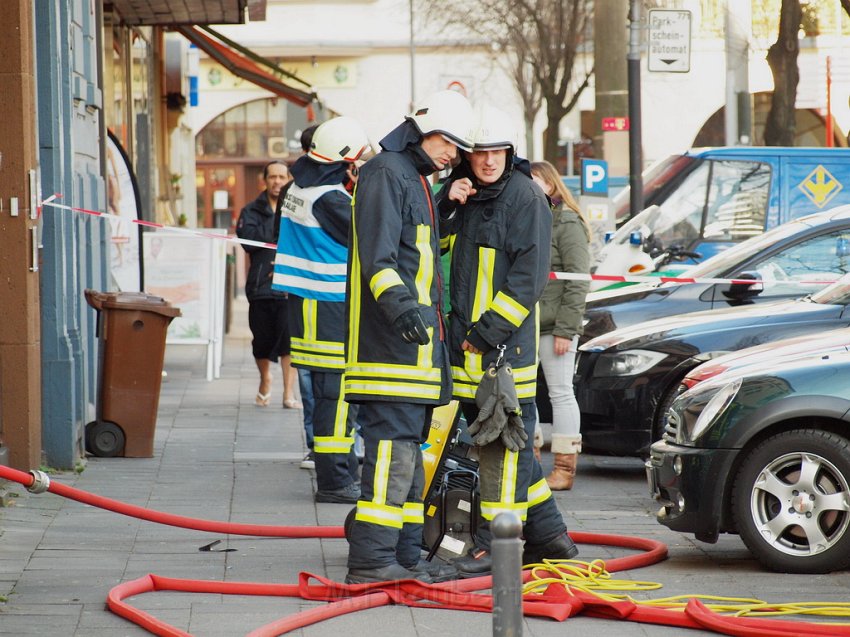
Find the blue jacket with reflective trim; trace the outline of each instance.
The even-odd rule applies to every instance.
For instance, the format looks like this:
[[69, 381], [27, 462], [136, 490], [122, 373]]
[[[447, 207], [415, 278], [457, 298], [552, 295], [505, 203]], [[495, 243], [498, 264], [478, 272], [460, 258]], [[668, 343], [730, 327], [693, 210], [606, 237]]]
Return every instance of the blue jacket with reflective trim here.
[[[498, 353], [497, 346], [505, 345], [505, 359], [511, 363], [520, 402], [533, 402], [536, 393], [537, 357], [539, 336], [537, 303], [548, 281], [552, 217], [546, 196], [531, 179], [527, 160], [513, 160], [509, 153], [506, 170], [498, 181], [489, 185], [478, 185], [465, 157], [438, 194], [443, 248], [451, 246], [449, 346], [455, 398], [471, 403], [483, 372]], [[446, 198], [452, 179], [471, 178], [477, 191], [464, 205], [457, 206]], [[480, 355], [462, 351], [461, 346], [465, 339], [485, 353]]]
[[282, 203], [278, 244], [272, 288], [289, 293], [288, 311], [291, 336], [291, 361], [297, 367], [320, 371], [342, 373], [344, 366], [344, 307], [348, 248], [347, 240], [351, 214], [351, 198], [341, 183], [346, 177], [346, 164], [320, 164], [302, 155], [291, 168], [294, 182], [287, 191]]
[[[384, 150], [361, 168], [354, 195], [352, 225], [349, 241], [349, 287], [346, 299], [346, 358], [344, 388], [346, 400], [354, 402], [393, 401], [434, 405], [448, 403], [451, 392], [442, 308], [442, 276], [439, 247], [439, 222], [430, 186], [424, 177], [436, 169], [419, 144], [420, 136], [412, 124], [406, 121], [380, 142]], [[428, 329], [431, 341], [425, 346], [405, 342], [393, 326], [398, 316], [413, 308], [418, 308]]]

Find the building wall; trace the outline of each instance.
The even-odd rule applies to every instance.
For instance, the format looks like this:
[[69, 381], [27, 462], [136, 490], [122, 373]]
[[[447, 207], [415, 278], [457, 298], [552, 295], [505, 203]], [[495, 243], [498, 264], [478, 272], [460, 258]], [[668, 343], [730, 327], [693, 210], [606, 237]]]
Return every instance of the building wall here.
[[[42, 215], [42, 259], [41, 282], [42, 316], [42, 372], [43, 448], [46, 462], [54, 467], [71, 468], [83, 457], [82, 437], [85, 422], [92, 414], [96, 391], [96, 355], [95, 316], [83, 299], [83, 288], [106, 288], [106, 231], [102, 221], [45, 205]], [[98, 143], [102, 100], [97, 81], [98, 28], [91, 4], [84, 0], [63, 0], [53, 3], [35, 2], [36, 72], [39, 121], [39, 159], [41, 170], [42, 193], [59, 193], [61, 204], [90, 209], [103, 209], [105, 199]]]
[[[310, 63], [315, 64], [318, 72], [344, 58], [356, 67], [356, 82], [350, 86], [338, 87], [315, 82], [320, 96], [333, 110], [362, 119], [373, 141], [392, 128], [409, 108], [410, 94], [409, 0], [361, 0], [316, 3], [287, 0], [268, 0], [266, 22], [220, 28], [226, 35], [268, 57], [285, 59], [284, 67], [292, 66], [311, 80]], [[690, 73], [648, 73], [645, 53], [642, 65], [642, 118], [644, 158], [646, 164], [689, 147], [708, 118], [725, 103], [725, 44], [706, 21], [717, 21], [717, 15], [704, 17], [695, 11]], [[520, 119], [521, 107], [510, 83], [486, 51], [479, 48], [453, 52], [443, 46], [451, 40], [443, 34], [430, 32], [415, 18], [415, 92], [419, 97], [446, 86], [453, 77], [465, 80], [472, 101], [490, 100]], [[833, 114], [845, 136], [850, 128], [850, 46], [846, 37], [824, 36], [801, 39], [801, 79], [797, 107], [825, 109], [825, 57], [831, 54], [833, 69]], [[772, 79], [765, 57], [771, 38], [752, 39], [750, 46], [749, 76], [751, 93], [772, 90]], [[202, 95], [202, 113], [193, 119], [193, 128], [197, 133], [205, 123], [241, 99], [237, 93]], [[593, 84], [582, 94], [579, 110], [595, 109]], [[540, 140], [545, 124], [541, 113], [535, 124], [535, 140]], [[589, 66], [591, 60], [581, 59], [578, 64]], [[625, 19], [622, 37], [628, 37]], [[243, 83], [241, 91], [254, 90]], [[538, 141], [533, 157], [540, 154]]]

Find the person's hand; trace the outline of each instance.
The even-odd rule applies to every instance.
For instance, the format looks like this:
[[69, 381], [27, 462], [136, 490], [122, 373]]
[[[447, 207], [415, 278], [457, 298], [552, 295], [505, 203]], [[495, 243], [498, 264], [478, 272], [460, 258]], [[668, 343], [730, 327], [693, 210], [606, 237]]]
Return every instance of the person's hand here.
[[571, 350], [572, 343], [572, 339], [567, 338], [558, 336], [553, 336], [554, 348], [554, 354], [560, 356], [565, 354]]
[[408, 343], [417, 343], [420, 345], [424, 345], [428, 344], [430, 340], [425, 323], [418, 308], [412, 308], [399, 316], [395, 321], [393, 326], [399, 333], [404, 341]]
[[461, 346], [462, 351], [467, 351], [475, 354], [482, 355], [483, 352], [470, 343], [468, 340], [464, 340]]
[[465, 204], [469, 196], [474, 196], [477, 192], [469, 178], [463, 178], [453, 181], [451, 184], [448, 195], [448, 199], [456, 202], [460, 204]]

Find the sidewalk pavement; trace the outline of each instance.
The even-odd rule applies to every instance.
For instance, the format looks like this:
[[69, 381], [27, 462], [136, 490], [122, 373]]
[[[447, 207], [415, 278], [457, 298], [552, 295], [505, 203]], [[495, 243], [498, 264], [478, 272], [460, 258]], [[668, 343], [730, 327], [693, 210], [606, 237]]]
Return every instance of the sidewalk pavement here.
[[[53, 474], [52, 479], [95, 494], [164, 512], [210, 520], [276, 525], [341, 525], [350, 506], [314, 503], [315, 475], [298, 467], [305, 451], [299, 410], [283, 409], [279, 366], [271, 406], [264, 409], [253, 404], [258, 382], [246, 322], [247, 308], [243, 300], [236, 304], [232, 329], [226, 339], [221, 377], [207, 383], [202, 349], [186, 346], [169, 347], [166, 354], [167, 377], [162, 386], [153, 459], [89, 458], [83, 471]], [[168, 577], [220, 581], [295, 584], [302, 570], [341, 582], [346, 572], [347, 542], [343, 539], [273, 539], [208, 533], [160, 525], [88, 506], [48, 493], [35, 496], [16, 483], [9, 484], [13, 505], [0, 510], [0, 636], [133, 637], [153, 634], [110, 612], [104, 603], [111, 588], [150, 573]], [[662, 590], [632, 594], [638, 600], [697, 593], [784, 601], [846, 601], [850, 592], [850, 579], [846, 573], [820, 576], [777, 576], [758, 567], [737, 537], [722, 537], [717, 545], [705, 545], [656, 524], [640, 461], [629, 459], [582, 455], [575, 490], [555, 494], [571, 530], [636, 535], [668, 543], [671, 558], [655, 566], [612, 575], [617, 579], [659, 581]], [[295, 598], [159, 592], [136, 596], [128, 601], [179, 629], [200, 637], [235, 637], [305, 609], [324, 605]], [[294, 633], [310, 637], [339, 634], [397, 637], [493, 633], [490, 614], [388, 606], [323, 621]], [[597, 632], [625, 637], [682, 635], [682, 629], [578, 617], [563, 624], [547, 619], [525, 618], [524, 634], [544, 637]], [[631, 554], [626, 550], [583, 544], [580, 560], [607, 559]], [[551, 466], [551, 456], [544, 453], [544, 470]], [[210, 552], [198, 549], [220, 539]], [[688, 630], [689, 636], [713, 633]]]

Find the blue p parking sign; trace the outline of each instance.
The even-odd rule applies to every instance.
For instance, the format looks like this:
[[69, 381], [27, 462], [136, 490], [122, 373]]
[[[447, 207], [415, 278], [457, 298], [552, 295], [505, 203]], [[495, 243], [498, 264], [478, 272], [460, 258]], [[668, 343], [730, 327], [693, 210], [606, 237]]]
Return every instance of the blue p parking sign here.
[[608, 184], [608, 166], [607, 161], [603, 160], [589, 159], [581, 159], [581, 179], [580, 183], [582, 195], [608, 196]]

